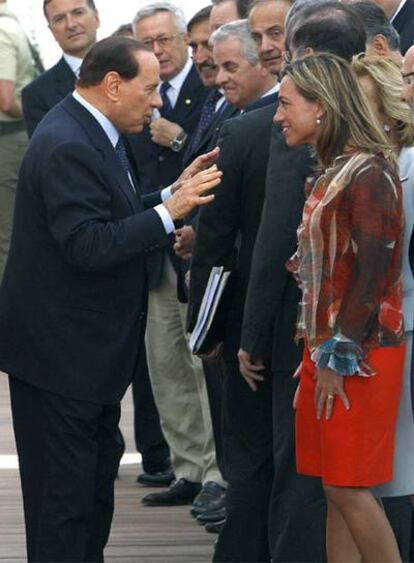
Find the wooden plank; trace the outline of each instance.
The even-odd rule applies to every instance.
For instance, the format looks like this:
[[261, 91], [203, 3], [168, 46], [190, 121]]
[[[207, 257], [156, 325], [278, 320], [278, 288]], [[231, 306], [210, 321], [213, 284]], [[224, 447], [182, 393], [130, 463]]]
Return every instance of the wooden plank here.
[[[111, 535], [105, 554], [105, 563], [205, 563], [211, 561], [215, 537], [205, 532], [202, 526], [198, 525], [190, 515], [188, 506], [159, 508], [146, 507], [141, 504], [142, 497], [147, 493], [161, 490], [142, 487], [136, 484], [135, 479], [141, 468], [138, 464], [121, 465], [116, 487], [116, 506]], [[0, 374], [0, 563], [23, 563], [25, 559], [25, 540], [21, 493], [17, 469], [3, 469], [1, 461], [6, 459], [2, 456], [16, 456], [12, 427], [7, 378]], [[134, 453], [133, 426], [133, 408], [131, 394], [128, 392], [123, 402], [121, 426], [129, 453]]]

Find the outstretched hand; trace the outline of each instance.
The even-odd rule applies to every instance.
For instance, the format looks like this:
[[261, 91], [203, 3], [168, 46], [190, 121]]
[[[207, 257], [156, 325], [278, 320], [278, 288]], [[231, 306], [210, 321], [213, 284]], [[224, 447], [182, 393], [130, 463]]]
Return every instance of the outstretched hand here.
[[192, 211], [196, 207], [210, 203], [214, 200], [214, 194], [205, 195], [207, 191], [216, 187], [221, 182], [222, 172], [218, 170], [216, 164], [205, 170], [200, 171], [192, 177], [182, 182], [180, 188], [176, 190], [173, 194], [164, 204], [173, 220], [182, 219]]
[[217, 147], [211, 151], [196, 158], [182, 173], [176, 182], [172, 185], [172, 194], [176, 190], [175, 186], [193, 177], [200, 172], [207, 169], [213, 165], [216, 161], [219, 155], [220, 149]]

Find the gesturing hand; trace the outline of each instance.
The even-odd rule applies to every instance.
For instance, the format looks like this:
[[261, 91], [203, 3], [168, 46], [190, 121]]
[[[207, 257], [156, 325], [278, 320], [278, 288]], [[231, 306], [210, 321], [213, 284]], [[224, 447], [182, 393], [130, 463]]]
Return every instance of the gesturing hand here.
[[182, 182], [191, 178], [200, 172], [212, 166], [218, 158], [220, 150], [218, 146], [216, 148], [209, 152], [199, 156], [184, 170], [178, 179], [177, 182], [173, 184], [172, 189], [173, 194], [176, 183], [178, 186]]
[[336, 398], [339, 397], [347, 410], [350, 410], [351, 406], [348, 398], [344, 390], [344, 378], [328, 368], [318, 369], [317, 368], [315, 377], [316, 381], [314, 400], [318, 421], [322, 418], [324, 411], [326, 420], [330, 419], [332, 415]]
[[217, 186], [221, 182], [222, 172], [218, 170], [216, 165], [200, 172], [191, 178], [183, 182], [178, 190], [176, 190], [173, 194], [164, 204], [173, 220], [182, 219], [193, 209], [198, 206], [208, 204], [214, 200], [214, 194], [204, 195], [207, 191]]

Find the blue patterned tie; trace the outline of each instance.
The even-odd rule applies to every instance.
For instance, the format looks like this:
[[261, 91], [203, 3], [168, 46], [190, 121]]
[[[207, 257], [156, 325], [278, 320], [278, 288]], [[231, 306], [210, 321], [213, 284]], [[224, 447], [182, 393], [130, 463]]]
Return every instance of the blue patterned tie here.
[[211, 124], [216, 111], [216, 105], [218, 101], [222, 96], [222, 94], [219, 90], [215, 89], [208, 95], [206, 99], [202, 108], [199, 122], [197, 128], [195, 132], [190, 146], [188, 150], [189, 153], [197, 148], [201, 140], [203, 135], [207, 129]]
[[169, 98], [167, 94], [168, 90], [172, 87], [171, 86], [169, 82], [163, 82], [161, 85], [160, 90], [160, 94], [163, 104], [162, 109], [161, 107], [159, 111], [162, 117], [166, 118], [171, 113], [173, 109]]
[[116, 153], [130, 181], [132, 189], [136, 194], [136, 189], [133, 181], [133, 177], [131, 168], [126, 148], [123, 140], [121, 136], [120, 136], [116, 145], [115, 148]]

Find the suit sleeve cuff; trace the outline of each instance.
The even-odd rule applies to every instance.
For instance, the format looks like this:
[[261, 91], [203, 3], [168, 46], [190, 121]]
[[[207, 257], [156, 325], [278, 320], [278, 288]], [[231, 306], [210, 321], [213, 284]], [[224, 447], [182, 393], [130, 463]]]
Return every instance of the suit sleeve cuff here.
[[154, 209], [158, 214], [164, 226], [167, 235], [175, 231], [175, 227], [174, 223], [168, 211], [164, 205], [160, 204], [156, 206], [155, 205]]

